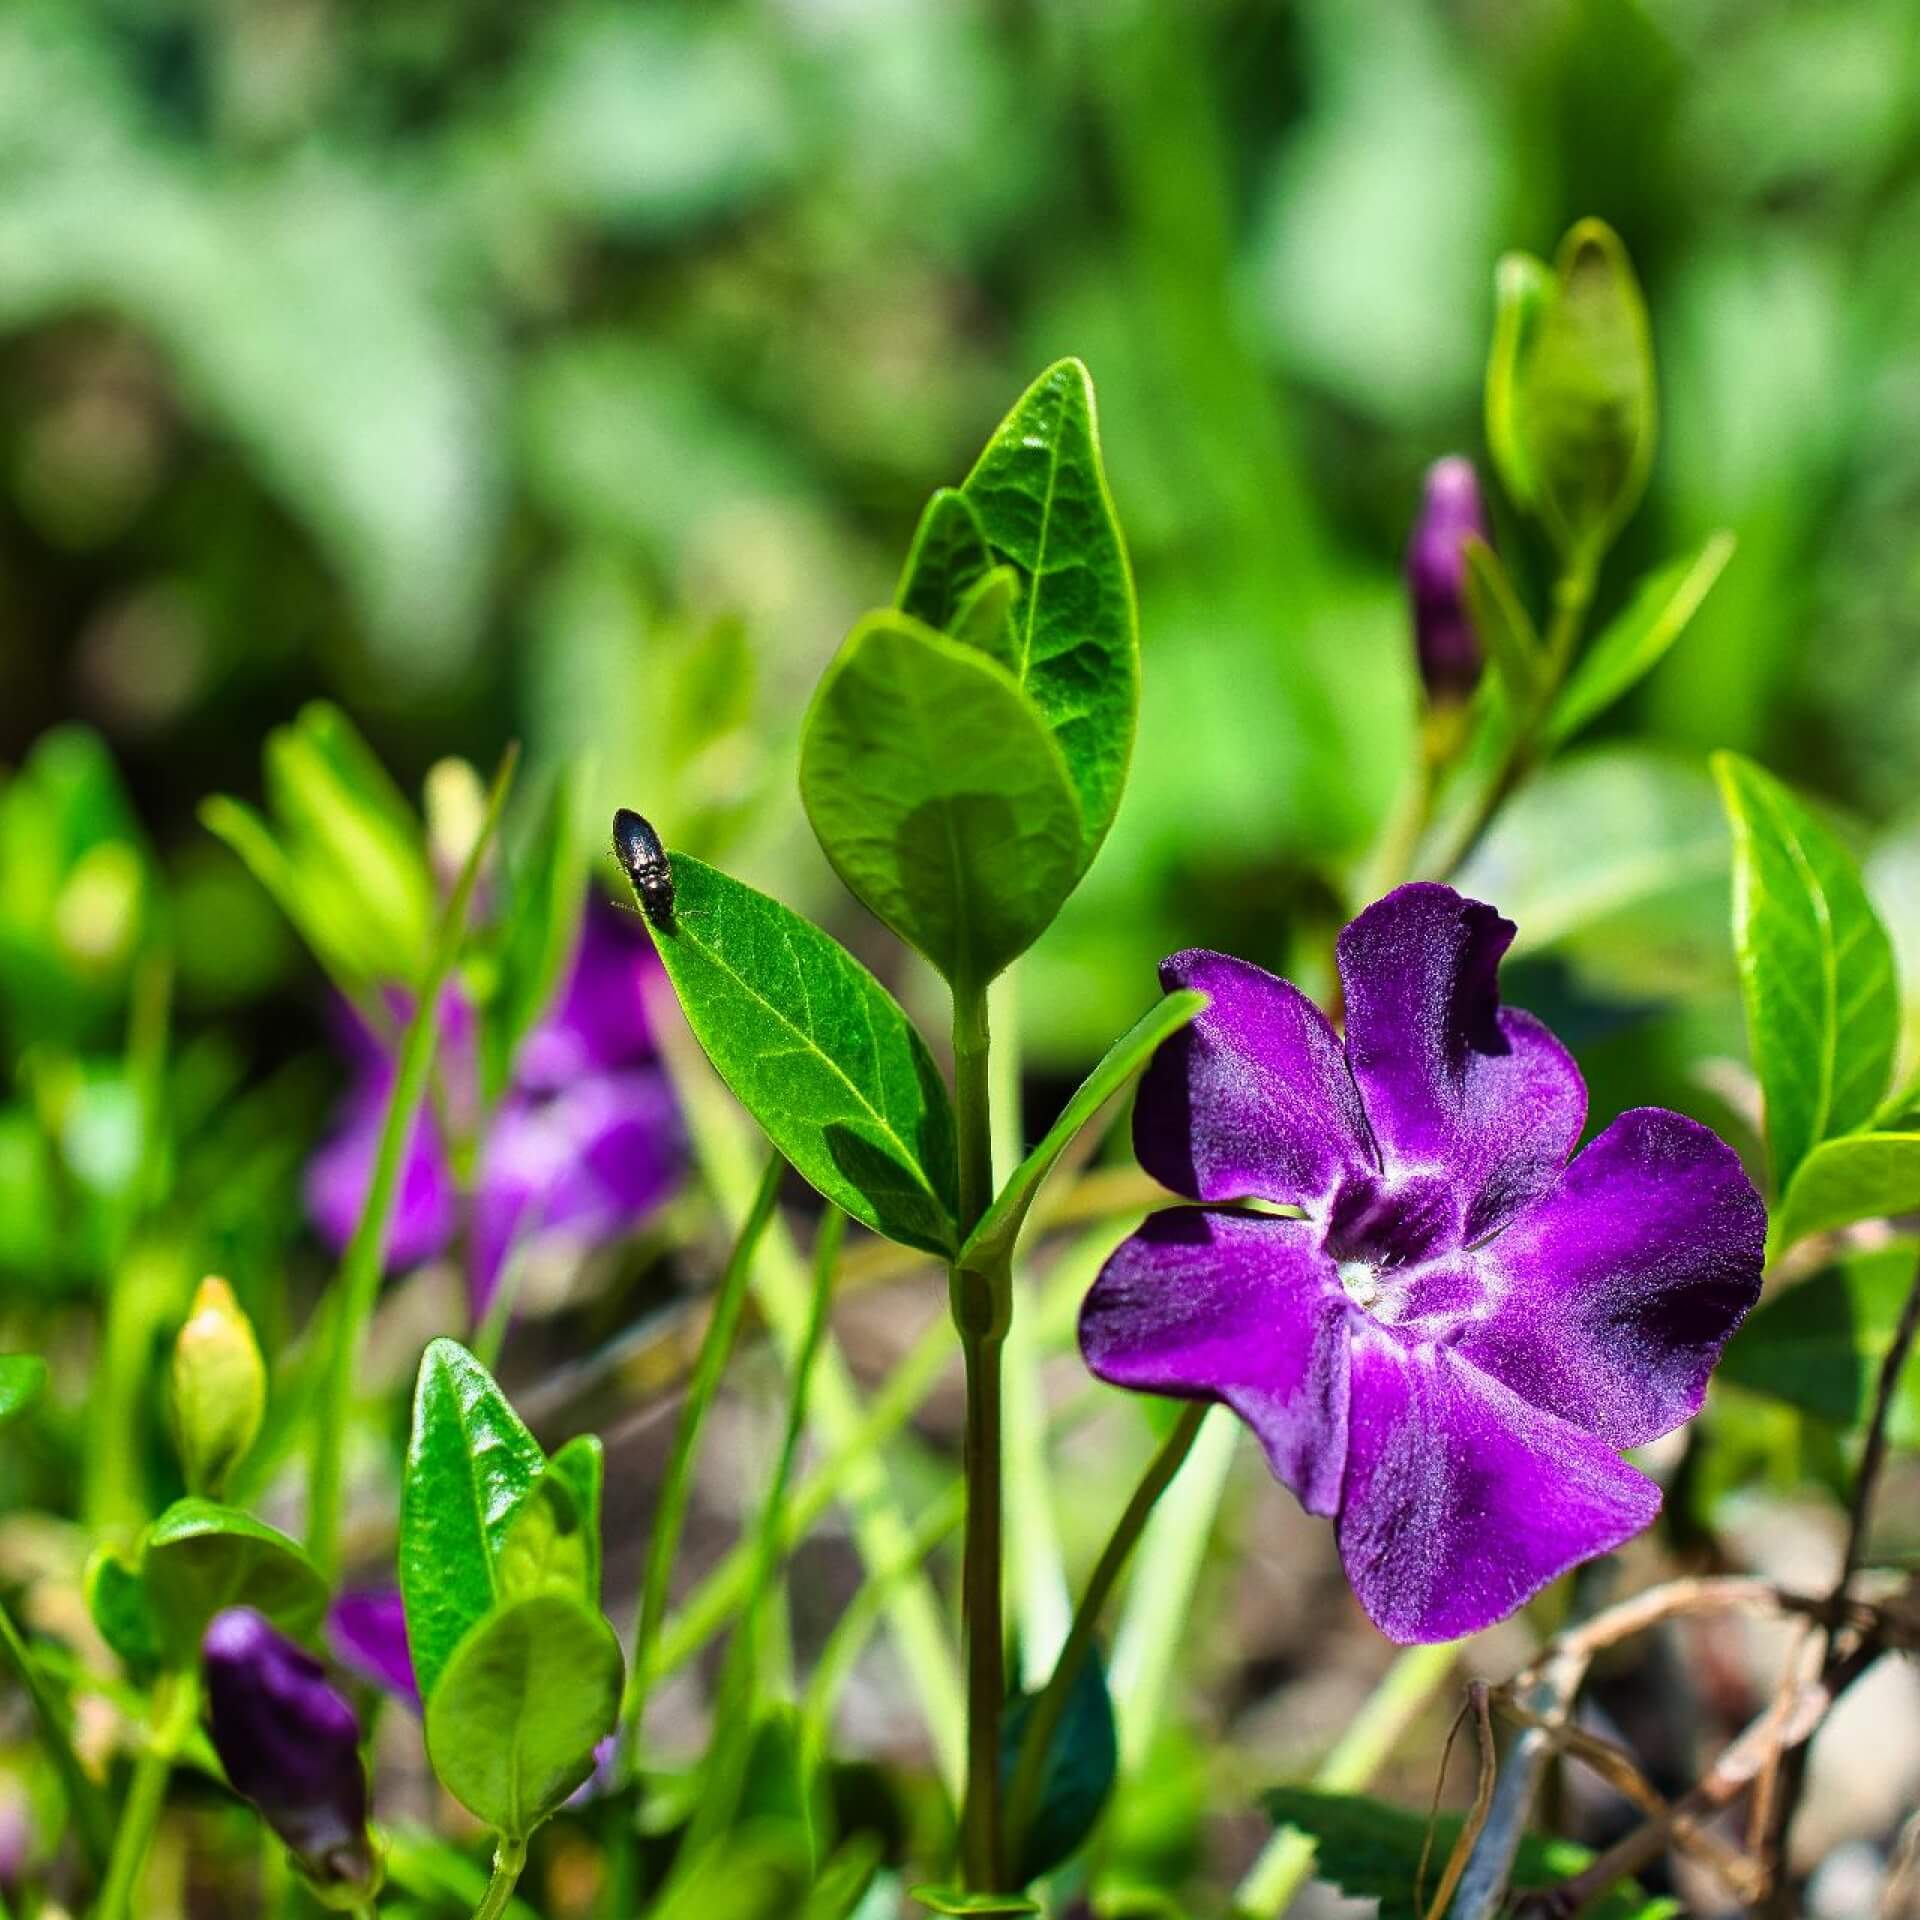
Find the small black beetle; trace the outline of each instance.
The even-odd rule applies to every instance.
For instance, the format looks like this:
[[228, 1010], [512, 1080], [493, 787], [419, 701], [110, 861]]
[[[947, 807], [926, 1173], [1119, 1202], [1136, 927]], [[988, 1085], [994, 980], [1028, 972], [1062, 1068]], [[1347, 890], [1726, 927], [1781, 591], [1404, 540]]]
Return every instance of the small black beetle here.
[[671, 925], [674, 909], [674, 889], [670, 860], [656, 832], [645, 818], [624, 807], [616, 811], [613, 822], [613, 849], [652, 926], [664, 929]]

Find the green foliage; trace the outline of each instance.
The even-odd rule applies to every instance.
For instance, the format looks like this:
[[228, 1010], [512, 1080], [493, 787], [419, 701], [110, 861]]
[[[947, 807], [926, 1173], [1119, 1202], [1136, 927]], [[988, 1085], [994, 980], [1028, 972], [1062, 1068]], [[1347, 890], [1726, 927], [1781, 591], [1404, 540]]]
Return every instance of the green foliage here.
[[202, 808], [203, 823], [235, 851], [282, 909], [335, 980], [351, 993], [384, 984], [417, 982], [426, 970], [436, 918], [433, 883], [425, 861], [422, 824], [385, 769], [344, 714], [328, 703], [313, 702], [291, 724], [270, 732], [263, 753], [264, 783], [271, 821], [230, 797], [210, 798]]
[[44, 1393], [48, 1377], [46, 1361], [37, 1355], [12, 1354], [0, 1356], [0, 1427], [9, 1424], [31, 1410]]
[[1770, 1240], [1775, 1252], [1785, 1252], [1805, 1237], [1871, 1219], [1887, 1218], [1920, 1210], [1920, 1133], [1871, 1130], [1823, 1141], [1799, 1164], [1770, 1223]]
[[960, 1887], [942, 1884], [924, 1884], [911, 1887], [910, 1897], [929, 1911], [950, 1915], [1023, 1915], [1040, 1913], [1042, 1909], [1035, 1901], [1016, 1893], [990, 1893], [972, 1892]]
[[1501, 388], [1499, 400], [1489, 399], [1490, 437], [1520, 481], [1515, 494], [1538, 512], [1559, 549], [1576, 566], [1591, 570], [1637, 505], [1651, 468], [1655, 431], [1654, 367], [1646, 312], [1636, 278], [1619, 238], [1604, 223], [1589, 218], [1568, 231], [1556, 258], [1550, 290], [1541, 292], [1528, 270], [1514, 270], [1502, 301], [1502, 336], [1496, 342], [1493, 383]]
[[[956, 634], [962, 612], [989, 576], [997, 571], [996, 560], [977, 509], [960, 489], [945, 486], [931, 495], [917, 528], [894, 596], [897, 609], [936, 631]], [[983, 647], [1012, 672], [1018, 669], [1013, 634], [1009, 631], [992, 633], [992, 643]]]
[[1068, 360], [1051, 367], [1037, 379], [999, 427], [961, 489], [983, 528], [993, 558], [1016, 567], [1022, 590], [1014, 621], [1013, 674], [1054, 735], [1080, 801], [1085, 859], [1090, 861], [1114, 817], [1131, 754], [1138, 701], [1138, 629], [1131, 575], [1101, 462], [1091, 379], [1080, 362]]
[[447, 1660], [504, 1591], [498, 1564], [522, 1504], [543, 1475], [543, 1453], [483, 1367], [459, 1343], [443, 1338], [430, 1343], [422, 1359], [416, 1387], [400, 1518], [399, 1576], [415, 1673], [423, 1697], [430, 1703]]
[[[1091, 1652], [1080, 1664], [1044, 1761], [1037, 1801], [1024, 1832], [1018, 1836], [1019, 1852], [1013, 1868], [1017, 1884], [1024, 1885], [1051, 1871], [1077, 1851], [1093, 1830], [1112, 1790], [1118, 1766], [1117, 1730], [1102, 1660]], [[1014, 1779], [1026, 1730], [1039, 1696], [1025, 1693], [1011, 1702], [1001, 1722], [1001, 1764], [1003, 1791]]]
[[[310, 1635], [323, 1617], [329, 1597], [325, 1581], [303, 1550], [283, 1533], [239, 1510], [191, 1496], [174, 1503], [153, 1522], [144, 1535], [139, 1576], [170, 1663], [184, 1667], [196, 1662], [203, 1631], [216, 1613], [235, 1606], [252, 1607], [295, 1638]], [[116, 1574], [107, 1604], [117, 1620], [126, 1618], [128, 1605]]]
[[168, 1409], [184, 1475], [192, 1492], [222, 1498], [229, 1476], [251, 1450], [259, 1434], [267, 1402], [267, 1373], [253, 1328], [225, 1280], [210, 1276], [199, 1285], [188, 1320], [175, 1341], [169, 1373]]
[[695, 1035], [726, 1083], [793, 1166], [836, 1206], [890, 1238], [940, 1254], [955, 1247], [956, 1170], [953, 1121], [947, 1090], [923, 1042], [890, 994], [840, 945], [790, 909], [689, 856], [672, 854], [676, 908], [670, 925], [651, 928], [656, 945]]
[[1497, 671], [1514, 713], [1531, 714], [1538, 700], [1544, 679], [1544, 661], [1537, 633], [1499, 557], [1484, 540], [1469, 537], [1463, 548], [1465, 563], [1464, 591], [1471, 624]]
[[1538, 507], [1539, 489], [1529, 442], [1519, 423], [1520, 371], [1523, 354], [1554, 293], [1551, 271], [1532, 255], [1517, 252], [1504, 255], [1497, 264], [1495, 276], [1495, 318], [1485, 382], [1486, 438], [1504, 487], [1515, 503], [1531, 511]]
[[1766, 1100], [1766, 1127], [1776, 1186], [1787, 1191], [1806, 1156], [1822, 1142], [1867, 1123], [1887, 1089], [1897, 1037], [1899, 1004], [1891, 943], [1863, 888], [1856, 864], [1836, 837], [1782, 783], [1739, 756], [1721, 754], [1713, 764], [1734, 835], [1734, 935], [1753, 1061]]
[[101, 1547], [94, 1553], [87, 1568], [85, 1590], [90, 1615], [101, 1636], [136, 1681], [148, 1681], [164, 1664], [167, 1650], [137, 1562], [128, 1560], [112, 1547]]
[[[1908, 1242], [1849, 1256], [1770, 1297], [1745, 1322], [1722, 1360], [1720, 1376], [1822, 1419], [1843, 1432], [1857, 1431], [1865, 1422], [1913, 1280], [1915, 1248]], [[1890, 1433], [1897, 1443], [1911, 1445], [1920, 1439], [1920, 1378], [1910, 1366], [1893, 1405]]]
[[857, 626], [819, 686], [803, 737], [800, 788], [817, 837], [843, 880], [891, 929], [927, 956], [964, 994], [980, 990], [1033, 942], [1053, 919], [1082, 871], [1082, 822], [1059, 747], [1012, 677], [993, 660], [898, 613], [872, 613]]
[[1663, 566], [1640, 581], [1628, 606], [1593, 640], [1555, 701], [1547, 726], [1547, 738], [1557, 744], [1577, 734], [1654, 669], [1694, 617], [1734, 553], [1735, 536], [1725, 531], [1712, 535], [1696, 552]]
[[542, 1479], [559, 1481], [569, 1488], [578, 1517], [585, 1554], [585, 1591], [589, 1598], [597, 1599], [601, 1591], [602, 1559], [602, 1501], [604, 1478], [604, 1446], [598, 1435], [579, 1434], [561, 1446], [548, 1460]]
[[[1270, 1789], [1263, 1802], [1275, 1822], [1294, 1826], [1314, 1839], [1318, 1852], [1317, 1873], [1351, 1898], [1379, 1900], [1379, 1920], [1420, 1920], [1425, 1908], [1415, 1899], [1423, 1848], [1428, 1852], [1426, 1895], [1430, 1900], [1463, 1823], [1458, 1815], [1441, 1815], [1430, 1823], [1421, 1815], [1364, 1796], [1326, 1792], [1306, 1787]], [[1512, 1882], [1516, 1889], [1546, 1889], [1582, 1870], [1595, 1856], [1576, 1843], [1528, 1834], [1521, 1841]], [[1630, 1880], [1614, 1886], [1585, 1910], [1597, 1920], [1664, 1920], [1682, 1911], [1677, 1901], [1648, 1896]]]
[[428, 1755], [442, 1784], [475, 1816], [511, 1839], [523, 1840], [590, 1775], [596, 1746], [615, 1726], [624, 1669], [617, 1640], [598, 1609], [565, 1592], [546, 1590], [509, 1598], [477, 1620], [448, 1657], [425, 1704]]

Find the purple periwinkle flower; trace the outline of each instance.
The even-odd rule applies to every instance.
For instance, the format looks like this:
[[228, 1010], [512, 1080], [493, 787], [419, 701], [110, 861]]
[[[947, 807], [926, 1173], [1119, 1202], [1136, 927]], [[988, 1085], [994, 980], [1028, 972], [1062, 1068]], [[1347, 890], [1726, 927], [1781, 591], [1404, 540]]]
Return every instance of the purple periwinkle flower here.
[[327, 1616], [327, 1639], [334, 1654], [341, 1664], [420, 1715], [422, 1704], [407, 1634], [402, 1596], [396, 1586], [344, 1592], [333, 1604]]
[[[1734, 1153], [1708, 1129], [1670, 1110], [1630, 1110], [1573, 1156], [1586, 1116], [1586, 1089], [1572, 1057], [1536, 1018], [1499, 1005], [1496, 969], [1516, 929], [1492, 909], [1438, 884], [1412, 884], [1374, 903], [1343, 931], [1336, 950], [1346, 1012], [1345, 1041], [1297, 988], [1237, 958], [1193, 950], [1162, 964], [1163, 985], [1207, 992], [1210, 1005], [1155, 1056], [1138, 1093], [1134, 1143], [1144, 1169], [1202, 1206], [1158, 1212], [1111, 1257], [1084, 1302], [1079, 1335], [1090, 1369], [1117, 1386], [1226, 1403], [1256, 1432], [1274, 1472], [1312, 1513], [1333, 1518], [1348, 1579], [1375, 1625], [1399, 1643], [1449, 1640], [1494, 1623], [1574, 1564], [1615, 1547], [1651, 1522], [1661, 1494], [1616, 1453], [1671, 1431], [1699, 1409], [1712, 1365], [1760, 1291], [1765, 1209]], [[1224, 1205], [1251, 1199], [1299, 1208], [1300, 1219]]]
[[1475, 687], [1483, 665], [1480, 644], [1467, 613], [1464, 595], [1465, 567], [1463, 544], [1471, 536], [1490, 537], [1474, 466], [1463, 456], [1449, 456], [1434, 463], [1426, 473], [1421, 510], [1411, 533], [1406, 559], [1406, 575], [1419, 669], [1430, 701], [1445, 703], [1464, 699]]
[[[555, 1004], [520, 1048], [512, 1084], [488, 1123], [474, 1176], [462, 1187], [436, 1113], [424, 1112], [405, 1161], [389, 1239], [388, 1269], [399, 1272], [439, 1253], [465, 1228], [473, 1317], [484, 1316], [510, 1252], [521, 1242], [545, 1238], [591, 1247], [630, 1232], [669, 1195], [683, 1167], [684, 1143], [678, 1112], [653, 1046], [644, 1006], [644, 982], [657, 962], [638, 918], [597, 897], [591, 902], [570, 972]], [[392, 1055], [359, 1020], [343, 1009], [343, 1038], [353, 1075], [337, 1129], [308, 1166], [307, 1207], [321, 1234], [338, 1250], [350, 1239], [365, 1200], [395, 1066]], [[438, 1070], [446, 1113], [457, 1127], [473, 1119], [478, 1104], [474, 1016], [466, 1002], [451, 990], [442, 1002]]]
[[321, 1664], [250, 1608], [230, 1608], [214, 1616], [201, 1643], [213, 1744], [234, 1790], [253, 1803], [311, 1878], [323, 1885], [372, 1887], [378, 1864], [367, 1828], [368, 1786], [360, 1751], [360, 1730], [351, 1706], [330, 1683]]

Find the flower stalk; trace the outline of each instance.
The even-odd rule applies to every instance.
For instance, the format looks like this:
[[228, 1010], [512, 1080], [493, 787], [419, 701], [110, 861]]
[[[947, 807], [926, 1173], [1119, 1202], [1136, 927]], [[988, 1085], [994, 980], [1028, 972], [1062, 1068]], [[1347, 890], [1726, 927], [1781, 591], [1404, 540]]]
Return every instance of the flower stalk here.
[[128, 1920], [136, 1911], [135, 1898], [163, 1807], [176, 1756], [192, 1729], [198, 1707], [197, 1678], [185, 1671], [163, 1676], [156, 1686], [151, 1734], [137, 1762], [127, 1798], [122, 1807], [95, 1920]]
[[[950, 1268], [950, 1306], [963, 1351], [966, 1381], [964, 1460], [967, 1495], [963, 1563], [967, 1712], [966, 1784], [961, 1833], [961, 1866], [970, 1889], [996, 1891], [1001, 1880], [1002, 1832], [999, 1760], [1001, 1714], [1006, 1693], [1002, 1577], [1004, 1542], [1002, 1360], [1011, 1311], [1011, 1268], [1005, 1251], [990, 1251], [987, 1260], [957, 1262]], [[954, 996], [955, 1109], [958, 1139], [960, 1225], [964, 1239], [993, 1200], [990, 1037], [985, 989], [956, 986]]]
[[501, 1835], [497, 1844], [492, 1875], [484, 1897], [474, 1913], [473, 1920], [498, 1920], [506, 1913], [526, 1863], [527, 1851], [525, 1841]]

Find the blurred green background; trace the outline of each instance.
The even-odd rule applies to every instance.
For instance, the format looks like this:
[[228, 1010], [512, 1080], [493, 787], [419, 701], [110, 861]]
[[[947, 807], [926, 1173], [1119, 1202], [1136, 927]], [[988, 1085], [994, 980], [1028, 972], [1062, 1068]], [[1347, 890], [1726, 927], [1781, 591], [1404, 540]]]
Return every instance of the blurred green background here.
[[[1657, 333], [1664, 421], [1652, 492], [1602, 583], [1601, 617], [1642, 567], [1725, 524], [1742, 544], [1700, 622], [1610, 731], [1629, 738], [1534, 799], [1556, 832], [1495, 842], [1489, 885], [1539, 954], [1597, 937], [1610, 997], [1633, 1005], [1725, 966], [1718, 823], [1693, 761], [1705, 745], [1738, 745], [1865, 817], [1895, 817], [1920, 772], [1920, 111], [1920, 19], [1908, 0], [1479, 0], [1193, 0], [758, 0], [755, 4], [285, 0], [17, 0], [0, 19], [0, 763], [68, 719], [103, 733], [176, 891], [175, 937], [188, 1010], [313, 998], [274, 911], [193, 819], [208, 791], [257, 792], [260, 736], [316, 693], [341, 701], [408, 787], [444, 752], [487, 761], [515, 734], [541, 763], [593, 746], [606, 790], [864, 939], [791, 804], [793, 741], [807, 689], [854, 616], [885, 597], [918, 509], [1049, 358], [1078, 352], [1098, 379], [1110, 470], [1142, 586], [1147, 693], [1136, 776], [1106, 857], [1030, 970], [1029, 1057], [1065, 1071], [1139, 1009], [1160, 952], [1204, 939], [1278, 961], [1350, 906], [1339, 877], [1379, 824], [1405, 764], [1414, 703], [1397, 566], [1424, 463], [1480, 441], [1478, 396], [1496, 257], [1596, 213], [1620, 228], [1644, 279]], [[1505, 518], [1508, 559], [1537, 592], [1544, 571]], [[1599, 861], [1601, 914], [1563, 889]], [[1674, 897], [1653, 922], [1634, 914], [1657, 879]]]

